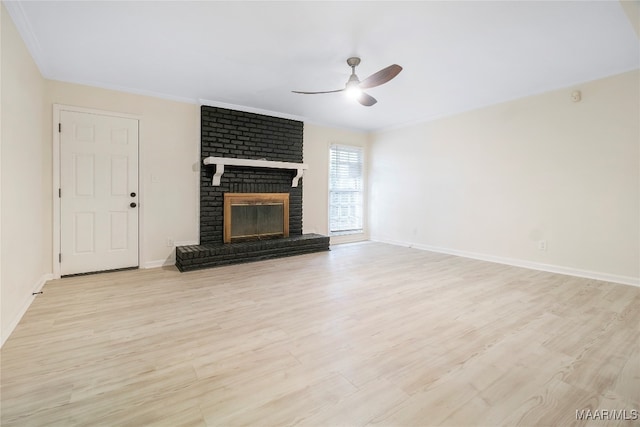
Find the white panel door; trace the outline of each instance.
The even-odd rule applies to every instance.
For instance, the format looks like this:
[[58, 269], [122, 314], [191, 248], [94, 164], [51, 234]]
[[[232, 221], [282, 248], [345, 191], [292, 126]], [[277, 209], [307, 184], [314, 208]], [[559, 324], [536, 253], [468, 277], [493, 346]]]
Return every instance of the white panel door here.
[[60, 204], [61, 256], [61, 274], [66, 275], [138, 266], [138, 121], [133, 119], [67, 111], [60, 111], [60, 164], [61, 200]]

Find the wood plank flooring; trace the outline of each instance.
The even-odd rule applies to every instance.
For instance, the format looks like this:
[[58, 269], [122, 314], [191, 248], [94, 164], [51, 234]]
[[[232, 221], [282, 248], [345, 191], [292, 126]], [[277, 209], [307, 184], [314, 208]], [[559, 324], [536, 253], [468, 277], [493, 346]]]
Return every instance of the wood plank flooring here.
[[576, 410], [616, 410], [629, 419], [640, 409], [640, 288], [535, 271], [376, 243], [334, 246], [327, 252], [180, 274], [173, 268], [117, 272], [69, 278], [47, 283], [1, 351], [1, 426], [237, 426], [302, 426], [555, 425], [638, 426], [639, 420], [576, 420]]

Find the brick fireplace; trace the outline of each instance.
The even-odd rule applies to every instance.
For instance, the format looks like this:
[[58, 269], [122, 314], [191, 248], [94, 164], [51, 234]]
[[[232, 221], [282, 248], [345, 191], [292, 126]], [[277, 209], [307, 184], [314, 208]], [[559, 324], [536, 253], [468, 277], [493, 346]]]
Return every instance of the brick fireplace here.
[[[329, 249], [329, 237], [314, 234], [302, 235], [302, 203], [303, 179], [296, 179], [302, 171], [293, 169], [302, 164], [303, 132], [303, 122], [208, 106], [201, 106], [201, 159], [244, 159], [249, 161], [239, 166], [229, 161], [221, 169], [219, 164], [202, 164], [200, 182], [200, 245], [176, 247], [176, 265], [180, 271], [185, 271], [216, 266], [319, 251]], [[225, 243], [225, 196], [231, 194], [273, 194], [287, 194], [288, 216], [285, 220], [288, 227], [288, 236], [269, 236], [273, 238], [238, 239]], [[293, 168], [269, 167], [272, 165], [293, 165]], [[262, 167], [253, 167], [255, 163]]]

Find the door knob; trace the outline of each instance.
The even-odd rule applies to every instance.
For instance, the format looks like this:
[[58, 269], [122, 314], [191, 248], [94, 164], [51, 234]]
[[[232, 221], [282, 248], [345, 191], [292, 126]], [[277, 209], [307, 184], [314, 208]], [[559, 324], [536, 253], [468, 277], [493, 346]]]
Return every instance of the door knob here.
[[134, 192], [130, 193], [131, 198], [132, 197], [135, 197], [137, 195], [135, 194], [137, 193]]
[[130, 207], [133, 208], [134, 208], [138, 205], [134, 202], [132, 202], [131, 204], [130, 202]]

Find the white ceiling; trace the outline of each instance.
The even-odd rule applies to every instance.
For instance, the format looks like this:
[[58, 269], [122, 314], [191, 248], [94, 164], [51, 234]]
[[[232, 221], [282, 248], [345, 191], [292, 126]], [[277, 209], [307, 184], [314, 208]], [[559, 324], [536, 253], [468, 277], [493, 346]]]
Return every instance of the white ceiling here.
[[[362, 2], [271, 2], [214, 2], [162, 1], [126, 2], [4, 1], [44, 77], [192, 102], [223, 106], [293, 118], [326, 125], [363, 130], [377, 130], [438, 117], [576, 84], [640, 67], [640, 43], [619, 1], [451, 2]], [[290, 90], [327, 90], [343, 88], [351, 71], [345, 61], [350, 56], [361, 56], [362, 62], [356, 71], [361, 79], [395, 62], [405, 69], [390, 83], [367, 91], [379, 101], [372, 107], [363, 107], [341, 94], [297, 95]]]

